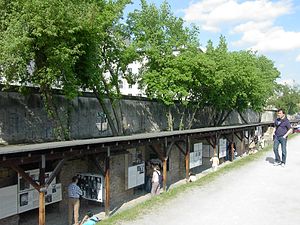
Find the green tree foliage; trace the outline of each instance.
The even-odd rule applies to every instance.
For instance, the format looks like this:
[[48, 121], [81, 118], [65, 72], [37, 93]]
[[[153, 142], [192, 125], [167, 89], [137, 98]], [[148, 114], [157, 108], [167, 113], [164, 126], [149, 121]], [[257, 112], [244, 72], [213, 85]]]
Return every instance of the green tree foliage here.
[[133, 45], [138, 49], [140, 56], [140, 60], [145, 62], [141, 75], [141, 87], [145, 89], [147, 96], [151, 98], [155, 98], [161, 101], [169, 107], [169, 129], [172, 129], [171, 106], [175, 105], [176, 100], [185, 105], [189, 94], [188, 87], [188, 82], [191, 78], [191, 72], [180, 67], [190, 54], [183, 57], [176, 57], [182, 53], [198, 47], [197, 34], [197, 30], [185, 28], [183, 20], [174, 16], [167, 2], [163, 2], [159, 9], [153, 4], [148, 4], [145, 0], [141, 0], [141, 9], [130, 13], [127, 21], [129, 28], [132, 33], [131, 40]]
[[215, 116], [213, 120], [213, 125], [218, 125], [222, 124], [231, 111], [235, 110], [240, 113], [247, 109], [251, 109], [257, 111], [262, 111], [268, 98], [273, 92], [275, 81], [279, 76], [279, 71], [274, 66], [272, 61], [263, 56], [260, 56], [253, 52], [249, 51], [229, 52], [227, 46], [225, 37], [221, 36], [218, 46], [214, 49], [212, 42], [208, 41], [206, 54], [210, 60], [214, 61], [214, 69], [209, 77], [199, 77], [204, 83], [203, 90], [205, 87], [207, 95], [204, 98], [207, 105], [214, 110]]
[[274, 95], [270, 98], [268, 103], [273, 106], [277, 108], [281, 108], [285, 110], [287, 114], [292, 115], [299, 113], [300, 109], [300, 93], [299, 86], [294, 86], [284, 85], [278, 84]]
[[[121, 68], [124, 72], [130, 56], [130, 51], [122, 51], [125, 45], [121, 30], [117, 23], [126, 4], [130, 2], [129, 0], [108, 1], [88, 0], [77, 1], [55, 0], [47, 1], [39, 0], [27, 1], [11, 0], [13, 1], [0, 0], [1, 23], [0, 30], [0, 71], [8, 84], [18, 82], [22, 86], [30, 84], [39, 87], [51, 117], [62, 127], [62, 123], [55, 107], [52, 95], [52, 87], [56, 86], [62, 89], [65, 95], [70, 98], [77, 96], [80, 87], [92, 89], [97, 96], [102, 107], [104, 107], [104, 94], [113, 93], [109, 96], [112, 104], [117, 92], [118, 80], [116, 76]], [[115, 128], [116, 123], [110, 115], [110, 110], [105, 108], [113, 133], [117, 134], [119, 128]], [[62, 139], [67, 137], [63, 135], [63, 127], [59, 135]], [[104, 72], [111, 72], [104, 78]], [[121, 58], [116, 59], [115, 55]]]

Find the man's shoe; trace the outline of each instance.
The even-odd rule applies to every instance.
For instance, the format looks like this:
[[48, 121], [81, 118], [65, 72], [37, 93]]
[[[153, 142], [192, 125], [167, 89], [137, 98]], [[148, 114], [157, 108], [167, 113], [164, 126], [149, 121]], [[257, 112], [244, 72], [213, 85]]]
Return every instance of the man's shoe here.
[[278, 161], [274, 162], [273, 166], [277, 166], [281, 165], [281, 162], [276, 162]]
[[285, 163], [281, 163], [281, 167], [285, 167]]

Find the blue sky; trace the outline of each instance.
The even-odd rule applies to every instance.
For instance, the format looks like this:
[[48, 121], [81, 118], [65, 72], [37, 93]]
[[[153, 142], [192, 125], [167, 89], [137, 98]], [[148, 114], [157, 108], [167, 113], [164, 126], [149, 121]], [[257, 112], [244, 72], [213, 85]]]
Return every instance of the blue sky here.
[[[192, 23], [197, 25], [200, 29], [200, 42], [203, 47], [210, 38], [216, 45], [221, 34], [225, 36], [230, 50], [235, 50], [250, 49], [255, 50], [273, 60], [276, 66], [281, 73], [281, 78], [277, 81], [281, 83], [296, 84], [300, 85], [300, 50], [300, 12], [300, 0], [218, 0], [168, 0], [172, 10], [176, 16], [181, 17], [185, 20], [187, 25]], [[133, 4], [127, 7], [126, 12], [127, 12], [139, 7], [140, 0], [133, 0]], [[154, 3], [159, 6], [164, 0], [146, 0], [150, 3]]]

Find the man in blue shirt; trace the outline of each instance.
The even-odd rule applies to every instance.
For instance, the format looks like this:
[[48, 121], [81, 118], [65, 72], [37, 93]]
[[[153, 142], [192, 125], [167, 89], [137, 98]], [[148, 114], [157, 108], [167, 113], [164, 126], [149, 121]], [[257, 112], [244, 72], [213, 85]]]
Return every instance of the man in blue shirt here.
[[75, 175], [72, 179], [72, 183], [68, 186], [68, 195], [69, 199], [68, 204], [69, 205], [68, 210], [68, 219], [69, 225], [72, 225], [72, 220], [73, 214], [74, 212], [74, 224], [77, 225], [78, 225], [79, 211], [80, 203], [79, 199], [82, 194], [82, 192], [78, 185], [77, 186], [78, 181], [78, 177], [76, 176]]
[[[286, 162], [287, 150], [286, 152], [287, 136], [293, 132], [291, 125], [289, 121], [286, 117], [285, 113], [283, 109], [278, 109], [277, 112], [277, 118], [274, 123], [275, 127], [275, 131], [273, 137], [274, 143], [273, 148], [275, 156], [275, 160], [274, 165], [276, 166], [280, 165], [283, 167], [285, 166]], [[280, 158], [280, 156], [278, 152], [278, 148], [280, 144], [281, 146], [282, 154], [282, 158]]]

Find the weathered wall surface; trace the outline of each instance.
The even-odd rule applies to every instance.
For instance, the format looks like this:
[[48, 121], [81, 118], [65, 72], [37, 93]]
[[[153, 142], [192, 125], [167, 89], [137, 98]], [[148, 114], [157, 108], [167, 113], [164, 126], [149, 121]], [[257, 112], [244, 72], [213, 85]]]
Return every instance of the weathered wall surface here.
[[[55, 129], [51, 120], [48, 116], [39, 94], [32, 94], [24, 96], [15, 92], [0, 92], [0, 144], [12, 144], [21, 143], [55, 141]], [[63, 96], [56, 95], [55, 100], [58, 107], [58, 112], [65, 127], [69, 127], [71, 139], [81, 139], [101, 137], [111, 135], [110, 129], [105, 129], [104, 114], [96, 98], [92, 97], [89, 93], [70, 101], [66, 100]], [[167, 130], [167, 108], [160, 103], [140, 98], [125, 99], [121, 103], [123, 113], [123, 122], [125, 129], [125, 134], [140, 133]], [[197, 128], [207, 126], [210, 119], [211, 114], [207, 108], [196, 115], [192, 128]], [[243, 121], [238, 113], [233, 112], [224, 123], [225, 125], [243, 123]], [[243, 118], [249, 122], [258, 122], [260, 118], [258, 114], [249, 110], [243, 114]], [[180, 119], [180, 115], [173, 108], [174, 120], [174, 129], [178, 129]], [[273, 121], [273, 115], [267, 114], [262, 117], [264, 121]]]

